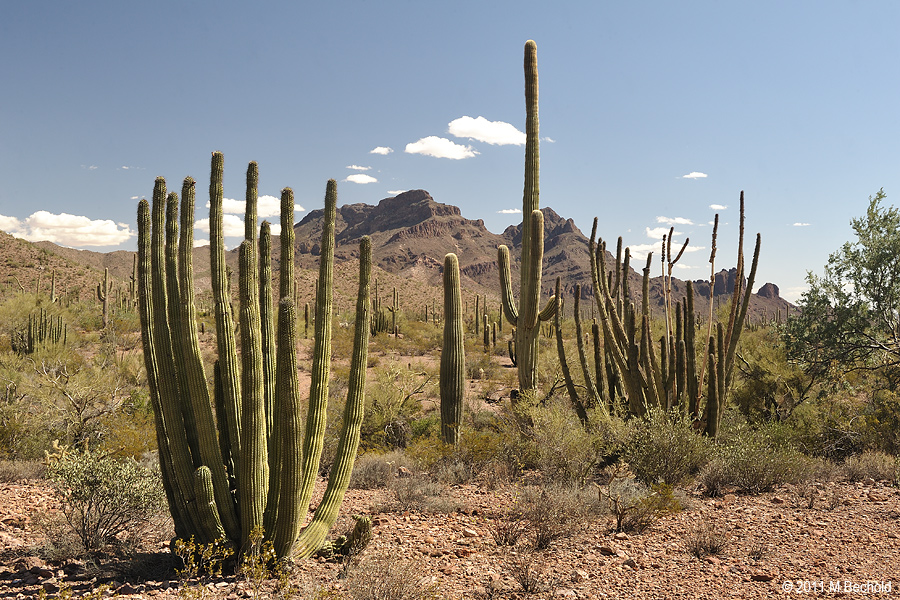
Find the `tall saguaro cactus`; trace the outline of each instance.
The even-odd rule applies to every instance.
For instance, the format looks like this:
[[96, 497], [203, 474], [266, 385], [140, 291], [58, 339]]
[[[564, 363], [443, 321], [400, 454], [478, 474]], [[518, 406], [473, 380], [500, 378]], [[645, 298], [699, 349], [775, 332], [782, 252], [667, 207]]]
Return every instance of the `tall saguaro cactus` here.
[[511, 283], [509, 250], [504, 244], [498, 248], [498, 261], [503, 308], [506, 318], [515, 329], [519, 388], [523, 391], [536, 389], [538, 382], [537, 372], [539, 323], [551, 319], [556, 311], [556, 296], [552, 297], [543, 310], [539, 308], [544, 237], [543, 215], [539, 208], [539, 129], [538, 106], [538, 79], [536, 45], [532, 39], [525, 44], [524, 67], [525, 79], [526, 120], [525, 177], [523, 196], [523, 217], [519, 304], [515, 303]]
[[462, 420], [465, 388], [465, 344], [458, 258], [454, 253], [445, 254], [443, 275], [444, 297], [444, 326], [440, 368], [440, 401], [442, 437], [445, 443], [456, 444], [459, 438], [459, 427]]
[[[222, 232], [222, 154], [213, 153], [210, 190], [211, 256], [219, 354], [213, 377], [215, 416], [197, 333], [192, 260], [194, 209], [194, 180], [187, 178], [182, 190], [180, 232], [177, 194], [166, 195], [164, 179], [158, 177], [154, 191], [152, 216], [146, 199], [139, 204], [138, 295], [146, 367], [154, 411], [163, 480], [177, 536], [205, 543], [224, 538], [245, 550], [253, 533], [262, 527], [279, 557], [306, 557], [319, 548], [337, 515], [356, 453], [363, 407], [369, 314], [370, 243], [366, 237], [361, 241], [360, 284], [351, 378], [337, 457], [327, 489], [310, 524], [301, 532], [319, 465], [326, 412], [336, 190], [335, 180], [328, 181], [317, 309], [317, 329], [314, 351], [313, 384], [305, 437], [301, 435], [300, 417], [302, 409], [297, 375], [295, 310], [289, 293], [293, 288], [293, 268], [282, 266], [277, 344], [271, 344], [274, 314], [261, 286], [270, 287], [269, 228], [265, 223], [258, 248], [255, 228], [257, 168], [254, 162], [248, 172], [247, 235], [240, 248], [239, 291], [241, 352], [238, 364]], [[293, 195], [288, 188], [282, 195], [282, 265], [293, 264]], [[274, 383], [269, 375], [274, 364]]]

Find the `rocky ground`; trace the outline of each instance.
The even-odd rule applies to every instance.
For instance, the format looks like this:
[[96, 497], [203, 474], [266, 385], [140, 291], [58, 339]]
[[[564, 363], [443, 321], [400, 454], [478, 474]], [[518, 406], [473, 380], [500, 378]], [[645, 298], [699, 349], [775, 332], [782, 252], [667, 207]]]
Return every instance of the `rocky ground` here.
[[[520, 496], [516, 486], [495, 489], [469, 484], [445, 489], [435, 512], [397, 509], [391, 490], [349, 490], [336, 531], [350, 529], [353, 514], [373, 515], [374, 537], [347, 578], [340, 577], [344, 566], [321, 559], [301, 562], [290, 577], [297, 597], [344, 597], [350, 586], [374, 582], [389, 566], [396, 580], [418, 589], [429, 588], [440, 598], [550, 597], [555, 598], [751, 598], [800, 595], [823, 597], [887, 596], [900, 594], [900, 489], [871, 480], [860, 483], [826, 483], [811, 487], [784, 487], [759, 496], [728, 495], [714, 500], [688, 490], [685, 510], [664, 517], [643, 533], [612, 533], [609, 517], [598, 515], [545, 551], [527, 551], [525, 545], [499, 546], [494, 539], [498, 518]], [[52, 561], [40, 552], [44, 540], [35, 523], [57, 510], [51, 491], [40, 481], [0, 484], [0, 599], [80, 596], [136, 598], [206, 597], [215, 598], [279, 597], [271, 582], [259, 586], [252, 578], [220, 577], [193, 584], [189, 591], [173, 570], [175, 562], [164, 540], [148, 541], [150, 551], [127, 563], [113, 561], [98, 567], [83, 560]], [[722, 546], [716, 554], [695, 556], [688, 548], [704, 531]], [[523, 583], [535, 591], [526, 594]]]

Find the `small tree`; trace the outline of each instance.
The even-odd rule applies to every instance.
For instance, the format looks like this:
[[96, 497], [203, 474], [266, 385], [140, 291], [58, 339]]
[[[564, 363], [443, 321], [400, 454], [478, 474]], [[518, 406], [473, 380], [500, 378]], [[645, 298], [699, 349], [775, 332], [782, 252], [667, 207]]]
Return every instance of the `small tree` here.
[[789, 320], [783, 333], [789, 358], [799, 362], [808, 374], [820, 380], [855, 371], [869, 371], [883, 378], [889, 389], [897, 389], [900, 379], [900, 257], [900, 209], [881, 206], [886, 196], [882, 188], [875, 196], [869, 198], [869, 207], [864, 217], [852, 219], [851, 224], [857, 239], [844, 245], [829, 257], [823, 276], [819, 277], [810, 272], [807, 277], [809, 287], [800, 300], [800, 315]]

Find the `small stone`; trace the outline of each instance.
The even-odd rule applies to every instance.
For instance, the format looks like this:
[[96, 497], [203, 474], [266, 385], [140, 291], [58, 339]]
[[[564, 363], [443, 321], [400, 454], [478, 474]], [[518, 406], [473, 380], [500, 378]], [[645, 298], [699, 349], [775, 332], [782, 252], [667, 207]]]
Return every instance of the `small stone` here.
[[589, 574], [585, 571], [581, 569], [576, 569], [572, 577], [573, 581], [577, 583], [585, 582], [590, 578]]
[[479, 535], [475, 530], [467, 528], [465, 528], [462, 533], [465, 537], [472, 538], [479, 537]]
[[734, 494], [727, 494], [722, 497], [722, 500], [723, 504], [730, 504], [735, 502], [736, 500], [736, 495]]
[[412, 472], [408, 468], [404, 466], [400, 466], [399, 468], [398, 466], [398, 477], [401, 478], [408, 478], [413, 476]]
[[771, 499], [771, 503], [776, 504], [782, 504], [786, 501], [785, 500], [779, 496], [773, 496]]
[[424, 538], [424, 542], [429, 545], [433, 545], [436, 544], [436, 539], [431, 536], [427, 536]]
[[623, 532], [619, 532], [614, 535], [615, 540], [627, 540], [629, 537], [627, 533]]
[[604, 545], [599, 547], [600, 554], [604, 556], [611, 556], [616, 555], [617, 551], [613, 546]]
[[773, 575], [766, 573], [753, 573], [750, 578], [753, 581], [762, 582], [766, 582], [771, 581], [775, 578]]
[[721, 564], [721, 560], [715, 557], [710, 556], [705, 558], [706, 562], [713, 565], [717, 565]]
[[636, 562], [633, 558], [627, 558], [622, 564], [629, 567], [633, 569], [637, 569], [638, 566]]
[[41, 584], [44, 591], [48, 593], [55, 593], [59, 591], [60, 587], [55, 579], [48, 579]]

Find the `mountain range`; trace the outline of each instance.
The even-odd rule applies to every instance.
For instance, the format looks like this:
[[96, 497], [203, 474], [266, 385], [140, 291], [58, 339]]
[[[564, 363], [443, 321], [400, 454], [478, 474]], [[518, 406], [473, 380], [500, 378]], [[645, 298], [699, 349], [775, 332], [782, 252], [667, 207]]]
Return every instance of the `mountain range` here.
[[[521, 224], [509, 227], [500, 234], [491, 233], [481, 220], [466, 219], [457, 207], [436, 202], [426, 190], [411, 190], [382, 200], [376, 205], [350, 204], [339, 207], [337, 213], [335, 254], [336, 264], [352, 278], [351, 264], [357, 259], [359, 239], [366, 234], [371, 238], [376, 277], [384, 284], [416, 291], [416, 301], [432, 302], [440, 298], [443, 258], [447, 252], [457, 253], [463, 289], [498, 299], [500, 291], [497, 263], [497, 247], [502, 244], [510, 246], [514, 286], [518, 279], [518, 260], [521, 241]], [[3, 233], [0, 237], [0, 250], [6, 261], [0, 260], [0, 280], [16, 287], [32, 288], [42, 280], [49, 287], [50, 272], [55, 271], [64, 288], [75, 286], [90, 292], [105, 267], [113, 277], [124, 282], [131, 276], [134, 252], [122, 251], [103, 253], [65, 248], [49, 242], [28, 243]], [[544, 295], [549, 296], [559, 276], [566, 296], [570, 298], [576, 285], [581, 285], [583, 299], [592, 297], [588, 240], [571, 219], [564, 218], [549, 207], [544, 207], [545, 246], [542, 286]], [[323, 210], [311, 210], [295, 227], [297, 276], [311, 289], [318, 262]], [[792, 305], [778, 295], [778, 285], [765, 282], [751, 298], [750, 319], [765, 318], [790, 309]], [[715, 302], [726, 301], [734, 286], [737, 271], [733, 268], [716, 273], [712, 297]], [[207, 248], [194, 249], [196, 285], [201, 292], [209, 287], [209, 257]], [[709, 280], [695, 280], [695, 310], [704, 311], [709, 307], [710, 289]], [[663, 277], [651, 278], [651, 306], [662, 306]], [[676, 299], [683, 297], [686, 287], [684, 280], [672, 279], [672, 291]], [[631, 288], [640, 296], [641, 276], [632, 268], [630, 275]], [[280, 258], [278, 242], [273, 240], [273, 268], [277, 271]], [[236, 251], [228, 252], [228, 259], [236, 269]], [[614, 264], [614, 256], [607, 251], [607, 265]], [[349, 300], [338, 305], [353, 306]], [[643, 267], [634, 260], [632, 266]]]

